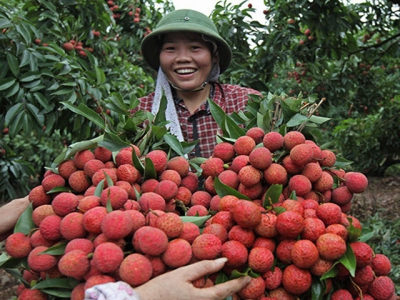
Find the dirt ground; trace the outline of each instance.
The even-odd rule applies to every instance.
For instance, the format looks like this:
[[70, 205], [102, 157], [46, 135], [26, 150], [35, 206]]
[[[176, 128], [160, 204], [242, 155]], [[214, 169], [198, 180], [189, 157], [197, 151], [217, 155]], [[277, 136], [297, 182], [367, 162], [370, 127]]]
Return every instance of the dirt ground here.
[[[361, 194], [355, 195], [352, 201], [352, 208], [349, 214], [358, 218], [362, 221], [368, 220], [368, 217], [374, 215], [378, 210], [382, 218], [392, 219], [396, 219], [400, 217], [400, 177], [387, 177], [383, 178], [369, 178], [368, 189]], [[10, 300], [15, 299], [15, 292], [18, 285], [16, 279], [3, 270], [0, 270], [0, 300]], [[4, 248], [4, 243], [0, 243], [0, 254]]]

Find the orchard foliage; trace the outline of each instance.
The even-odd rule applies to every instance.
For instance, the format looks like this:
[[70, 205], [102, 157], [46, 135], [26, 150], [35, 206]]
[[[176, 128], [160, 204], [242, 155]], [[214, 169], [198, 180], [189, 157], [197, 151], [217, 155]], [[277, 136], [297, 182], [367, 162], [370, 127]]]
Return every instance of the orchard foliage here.
[[[174, 8], [169, 1], [154, 0], [144, 1], [133, 0], [97, 1], [12, 1], [0, 1], [0, 132], [1, 200], [5, 200], [27, 194], [29, 182], [36, 181], [44, 174], [37, 174], [54, 157], [68, 145], [78, 141], [95, 138], [111, 128], [114, 133], [122, 129], [130, 134], [123, 137], [129, 140], [135, 132], [135, 125], [148, 116], [144, 114], [133, 116], [128, 111], [137, 105], [138, 99], [153, 90], [155, 74], [144, 62], [139, 49], [142, 38], [149, 33], [162, 16]], [[221, 33], [232, 46], [234, 58], [230, 68], [221, 76], [222, 81], [253, 87], [267, 95], [284, 93], [295, 98], [299, 95], [313, 99], [327, 99], [315, 112], [321, 116], [328, 117], [332, 120], [324, 124], [323, 134], [318, 136], [319, 142], [332, 141], [337, 153], [354, 161], [354, 168], [370, 174], [383, 174], [386, 167], [398, 162], [397, 151], [399, 144], [396, 116], [399, 105], [399, 67], [400, 11], [398, 1], [377, 0], [354, 4], [336, 0], [292, 1], [279, 0], [266, 2], [264, 7], [256, 7], [249, 1], [244, 1], [239, 5], [233, 5], [228, 1], [218, 1], [211, 16]], [[255, 10], [264, 12], [265, 20], [257, 21], [254, 17]], [[23, 148], [21, 141], [26, 141]]]

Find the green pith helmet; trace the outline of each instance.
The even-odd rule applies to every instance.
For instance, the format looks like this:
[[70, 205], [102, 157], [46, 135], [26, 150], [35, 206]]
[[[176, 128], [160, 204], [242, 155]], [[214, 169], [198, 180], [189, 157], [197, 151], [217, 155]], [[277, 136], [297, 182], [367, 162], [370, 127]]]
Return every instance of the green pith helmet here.
[[220, 73], [224, 72], [228, 67], [230, 63], [232, 55], [231, 49], [227, 42], [220, 36], [212, 20], [200, 12], [188, 9], [179, 9], [181, 10], [176, 10], [164, 16], [153, 31], [142, 40], [141, 47], [142, 55], [146, 61], [153, 69], [158, 70], [160, 64], [159, 59], [159, 46], [158, 37], [163, 34], [175, 32], [191, 32], [203, 34], [211, 38], [217, 45], [219, 56]]

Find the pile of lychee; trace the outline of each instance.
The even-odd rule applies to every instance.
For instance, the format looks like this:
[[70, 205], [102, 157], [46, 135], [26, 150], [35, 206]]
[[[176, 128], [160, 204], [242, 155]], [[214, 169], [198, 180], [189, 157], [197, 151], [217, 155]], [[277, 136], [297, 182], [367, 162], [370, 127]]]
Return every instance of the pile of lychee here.
[[[251, 282], [232, 299], [360, 299], [390, 300], [396, 298], [394, 284], [390, 277], [391, 265], [389, 258], [382, 254], [375, 253], [367, 243], [357, 240], [362, 226], [356, 217], [349, 215], [353, 195], [364, 191], [369, 183], [366, 176], [358, 172], [348, 171], [335, 167], [336, 156], [332, 150], [323, 150], [314, 142], [305, 138], [301, 132], [291, 131], [283, 135], [277, 132], [265, 132], [260, 128], [251, 128], [246, 134], [233, 141], [223, 141], [216, 145], [212, 156], [201, 163], [200, 175], [194, 171], [186, 158], [181, 156], [169, 157], [164, 150], [153, 150], [142, 156], [135, 144], [114, 153], [104, 147], [82, 150], [58, 165], [57, 169], [46, 172], [41, 184], [32, 189], [29, 196], [32, 206], [33, 228], [29, 234], [13, 233], [5, 242], [6, 251], [12, 259], [26, 259], [26, 267], [21, 269], [23, 281], [17, 291], [18, 299], [47, 299], [49, 293], [40, 284], [52, 279], [69, 278], [71, 300], [84, 299], [84, 290], [97, 284], [122, 280], [134, 287], [170, 270], [201, 260], [227, 257], [228, 261], [220, 272], [195, 281], [193, 285], [203, 288], [216, 284], [223, 278], [229, 279], [246, 274], [253, 276]], [[199, 226], [195, 219], [203, 220]]]

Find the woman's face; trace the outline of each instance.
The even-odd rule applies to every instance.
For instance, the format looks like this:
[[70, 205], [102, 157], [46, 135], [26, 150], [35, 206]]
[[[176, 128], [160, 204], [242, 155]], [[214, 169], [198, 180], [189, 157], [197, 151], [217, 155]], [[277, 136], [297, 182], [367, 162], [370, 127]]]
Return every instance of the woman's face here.
[[164, 35], [164, 38], [160, 53], [160, 66], [171, 83], [175, 86], [185, 90], [191, 90], [197, 88], [205, 82], [212, 68], [213, 60], [211, 52], [208, 43], [202, 39], [200, 35], [192, 33], [172, 33]]

